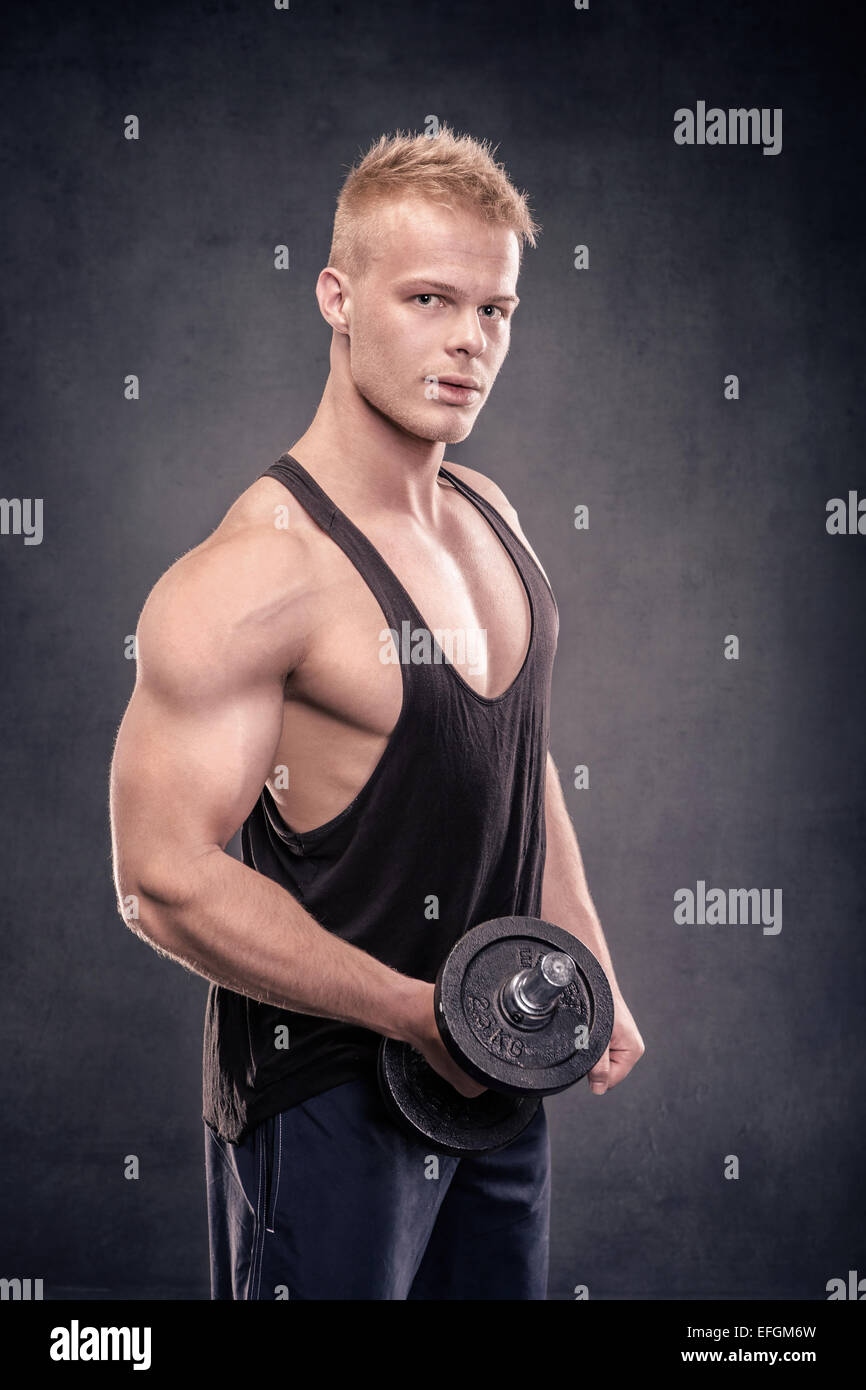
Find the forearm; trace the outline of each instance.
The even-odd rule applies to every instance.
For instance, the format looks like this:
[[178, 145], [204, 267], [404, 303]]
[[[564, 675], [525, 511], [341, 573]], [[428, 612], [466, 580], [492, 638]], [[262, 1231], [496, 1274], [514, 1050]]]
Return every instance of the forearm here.
[[572, 933], [588, 947], [600, 962], [615, 994], [619, 992], [608, 947], [588, 887], [581, 854], [553, 760], [548, 756], [546, 776], [545, 810], [547, 846], [542, 895], [542, 917]]
[[[132, 888], [140, 902], [140, 919], [128, 923], [156, 949], [211, 981], [259, 1001], [295, 1011], [359, 1025], [399, 1040], [414, 1042], [421, 991], [431, 988], [403, 975], [325, 929], [282, 887], [214, 847], [189, 864], [183, 895]], [[130, 889], [120, 888], [124, 899]]]

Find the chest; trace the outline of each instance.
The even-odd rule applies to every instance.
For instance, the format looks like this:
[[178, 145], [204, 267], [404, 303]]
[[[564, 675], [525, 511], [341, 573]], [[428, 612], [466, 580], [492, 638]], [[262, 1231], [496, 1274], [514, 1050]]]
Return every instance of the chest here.
[[496, 698], [510, 687], [524, 664], [532, 635], [532, 610], [527, 588], [516, 562], [491, 524], [477, 513], [448, 523], [436, 537], [427, 536], [414, 527], [367, 526], [364, 532], [396, 582], [405, 590], [418, 612], [413, 614], [392, 582], [393, 608], [388, 616], [364, 574], [336, 545], [329, 555], [329, 581], [320, 588], [313, 644], [294, 682], [294, 693], [371, 733], [390, 733], [399, 714], [403, 697], [402, 662], [450, 664], [466, 684], [486, 699]]

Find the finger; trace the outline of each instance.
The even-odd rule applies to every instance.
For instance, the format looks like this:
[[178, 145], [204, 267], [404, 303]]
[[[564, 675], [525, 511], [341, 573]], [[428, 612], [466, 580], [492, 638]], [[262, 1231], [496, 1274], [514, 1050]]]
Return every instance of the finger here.
[[625, 1048], [618, 1050], [614, 1050], [611, 1055], [608, 1082], [608, 1089], [613, 1088], [628, 1075], [642, 1054], [637, 1050], [629, 1048]]
[[588, 1080], [591, 1091], [595, 1094], [604, 1094], [608, 1088], [610, 1071], [610, 1050], [608, 1047], [588, 1074]]

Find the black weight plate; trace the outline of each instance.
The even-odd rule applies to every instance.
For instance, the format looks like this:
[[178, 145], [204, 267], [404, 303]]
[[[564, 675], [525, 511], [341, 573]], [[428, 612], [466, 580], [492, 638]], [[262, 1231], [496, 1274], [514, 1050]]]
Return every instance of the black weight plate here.
[[408, 1044], [385, 1038], [380, 1046], [378, 1067], [380, 1090], [392, 1118], [435, 1151], [459, 1157], [502, 1149], [518, 1137], [535, 1115], [541, 1100], [537, 1095], [519, 1097], [489, 1090], [474, 1098], [463, 1097], [430, 1067], [422, 1055]]
[[[566, 1089], [593, 1068], [608, 1046], [613, 1026], [613, 1001], [609, 983], [599, 962], [588, 948], [568, 931], [536, 917], [514, 916], [492, 919], [473, 928], [457, 941], [438, 974], [434, 998], [437, 1021], [444, 1043], [458, 1064], [479, 1082], [509, 1093], [551, 1094]], [[500, 992], [506, 981], [551, 950], [566, 952], [577, 966], [577, 979], [558, 999], [550, 1023], [536, 1032], [515, 1026], [501, 1007]], [[584, 1026], [588, 1031], [587, 1047], [579, 1046]]]

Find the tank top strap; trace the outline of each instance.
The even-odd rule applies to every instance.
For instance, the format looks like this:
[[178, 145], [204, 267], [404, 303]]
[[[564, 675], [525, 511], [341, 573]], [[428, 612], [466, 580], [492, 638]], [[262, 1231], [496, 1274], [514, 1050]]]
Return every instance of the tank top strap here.
[[481, 510], [492, 525], [526, 582], [531, 583], [535, 579], [540, 582], [544, 594], [549, 597], [558, 616], [558, 606], [549, 581], [531, 553], [505, 520], [497, 508], [467, 483], [445, 468], [440, 466], [439, 474], [451, 483]]
[[259, 476], [272, 477], [282, 483], [296, 498], [313, 519], [346, 554], [377, 599], [390, 627], [399, 631], [401, 623], [408, 620], [414, 627], [424, 627], [424, 620], [407, 591], [374, 545], [346, 515], [332, 501], [308, 471], [287, 451]]
[[[497, 509], [484, 497], [463, 480], [441, 465], [438, 473], [449, 482], [463, 494], [475, 503], [480, 504], [486, 514], [501, 524], [503, 519]], [[510, 536], [510, 530], [506, 527], [506, 530]]]

